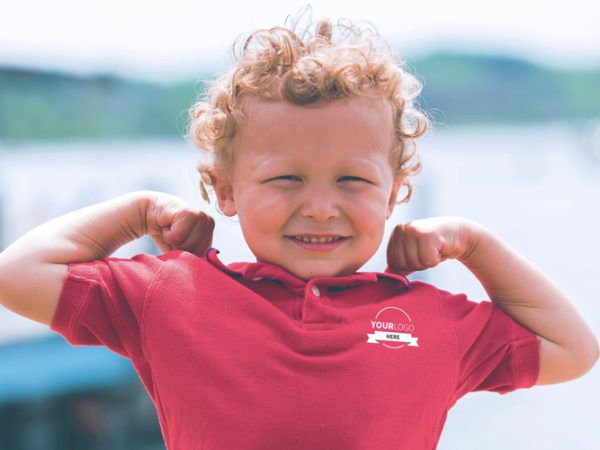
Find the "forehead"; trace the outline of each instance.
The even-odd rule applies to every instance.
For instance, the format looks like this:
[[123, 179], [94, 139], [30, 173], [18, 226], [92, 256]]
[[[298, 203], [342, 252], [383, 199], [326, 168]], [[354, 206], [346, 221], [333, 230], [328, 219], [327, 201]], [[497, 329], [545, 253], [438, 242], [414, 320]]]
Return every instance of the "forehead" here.
[[389, 154], [394, 142], [391, 107], [384, 99], [350, 98], [331, 101], [323, 106], [305, 106], [283, 101], [266, 101], [255, 99], [248, 99], [244, 101], [242, 110], [244, 118], [238, 138], [239, 155], [245, 158], [262, 158], [267, 156], [283, 158], [321, 155], [322, 158], [332, 154], [345, 156], [351, 159], [361, 158], [376, 154]]

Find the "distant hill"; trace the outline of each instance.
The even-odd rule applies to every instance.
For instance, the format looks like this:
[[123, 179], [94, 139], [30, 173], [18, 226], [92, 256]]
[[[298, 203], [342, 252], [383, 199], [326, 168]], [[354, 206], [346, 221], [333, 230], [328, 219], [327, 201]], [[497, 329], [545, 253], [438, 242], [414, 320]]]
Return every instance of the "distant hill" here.
[[196, 97], [196, 88], [202, 90], [204, 84], [191, 82], [168, 85], [154, 84], [124, 79], [111, 75], [85, 77], [62, 73], [40, 72], [21, 69], [0, 68], [0, 138], [26, 139], [76, 137], [118, 137], [180, 135], [184, 133], [187, 119], [186, 110]]
[[[35, 71], [21, 68], [0, 67], [0, 139], [32, 139], [154, 136], [183, 135], [187, 121], [187, 109], [204, 87], [200, 73], [197, 80], [167, 85], [129, 80], [110, 75], [102, 75], [86, 77], [63, 73]], [[408, 60], [409, 67], [424, 83], [420, 104], [437, 123], [457, 124], [489, 122], [510, 122], [560, 120], [577, 120], [600, 116], [600, 70], [562, 70], [546, 68], [529, 62], [505, 57], [441, 53]]]
[[448, 123], [544, 121], [549, 120], [575, 120], [600, 116], [600, 68], [593, 70], [559, 70], [540, 66], [530, 62], [507, 57], [480, 56], [446, 53], [442, 54], [431, 54], [410, 64], [424, 82], [421, 105], [426, 109], [434, 109], [433, 115], [444, 119]]

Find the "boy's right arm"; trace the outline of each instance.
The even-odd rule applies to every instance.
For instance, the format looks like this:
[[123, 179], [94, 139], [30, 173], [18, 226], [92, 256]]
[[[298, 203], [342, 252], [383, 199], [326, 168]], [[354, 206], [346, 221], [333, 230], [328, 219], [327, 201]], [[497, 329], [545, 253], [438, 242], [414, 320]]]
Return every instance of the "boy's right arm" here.
[[214, 221], [209, 215], [191, 208], [178, 198], [170, 195], [151, 191], [137, 191], [97, 204], [77, 210], [49, 221], [30, 231], [0, 253], [0, 304], [20, 315], [43, 324], [50, 325], [57, 307], [69, 263], [93, 261], [107, 257], [122, 246], [149, 233], [163, 252], [180, 249], [201, 255], [211, 244]]

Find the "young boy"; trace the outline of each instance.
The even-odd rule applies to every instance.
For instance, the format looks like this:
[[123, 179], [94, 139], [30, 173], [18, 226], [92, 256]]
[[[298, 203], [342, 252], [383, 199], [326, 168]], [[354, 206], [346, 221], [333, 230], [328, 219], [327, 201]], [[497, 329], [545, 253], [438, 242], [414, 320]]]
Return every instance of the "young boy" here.
[[[0, 299], [5, 308], [49, 326], [74, 345], [103, 345], [131, 360], [156, 407], [167, 449], [435, 449], [449, 409], [467, 392], [485, 390], [506, 394], [512, 390], [576, 379], [589, 370], [599, 357], [597, 339], [567, 297], [549, 279], [485, 227], [462, 217], [434, 217], [397, 225], [387, 246], [388, 268], [380, 273], [357, 272], [380, 247], [386, 220], [391, 216], [402, 185], [411, 193], [410, 177], [419, 170], [413, 142], [427, 130], [427, 118], [412, 104], [420, 88], [418, 82], [353, 27], [333, 29], [329, 20], [318, 22], [314, 35], [301, 39], [289, 28], [262, 29], [248, 39], [234, 68], [213, 84], [205, 100], [193, 106], [190, 132], [197, 144], [211, 156], [210, 162], [199, 166], [203, 196], [209, 200], [204, 184], [212, 185], [221, 211], [228, 216], [238, 215], [243, 235], [257, 261], [223, 264], [212, 246], [213, 218], [170, 195], [148, 191], [135, 192], [61, 216], [30, 231], [0, 254]], [[435, 266], [448, 258], [460, 260], [480, 280], [492, 300], [478, 303], [419, 281], [409, 281], [404, 275]], [[149, 233], [165, 254], [158, 256], [142, 254], [129, 259], [109, 258], [119, 246]], [[332, 39], [336, 30], [350, 31], [350, 44]]]

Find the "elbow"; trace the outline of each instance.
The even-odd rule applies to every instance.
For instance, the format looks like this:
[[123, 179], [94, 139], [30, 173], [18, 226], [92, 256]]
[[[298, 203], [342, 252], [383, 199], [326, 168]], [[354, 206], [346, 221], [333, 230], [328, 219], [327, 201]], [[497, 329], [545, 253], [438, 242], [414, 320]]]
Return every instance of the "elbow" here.
[[584, 375], [592, 369], [596, 364], [600, 356], [600, 347], [596, 338], [594, 337], [590, 344], [585, 353], [580, 356], [579, 361], [579, 377]]
[[593, 349], [591, 353], [590, 366], [590, 370], [596, 364], [600, 356], [600, 346], [597, 339], [594, 336], [593, 343]]
[[540, 370], [536, 384], [538, 385], [555, 384], [574, 380], [583, 376], [592, 369], [598, 359], [599, 350], [597, 341], [594, 339], [581, 339], [579, 345], [568, 347], [569, 348], [554, 343], [538, 335], [540, 342]]
[[2, 255], [0, 252], [0, 306], [4, 306], [5, 303], [4, 298], [6, 289], [5, 286], [7, 282], [8, 277], [9, 278], [7, 273], [8, 271], [3, 268], [2, 263]]

